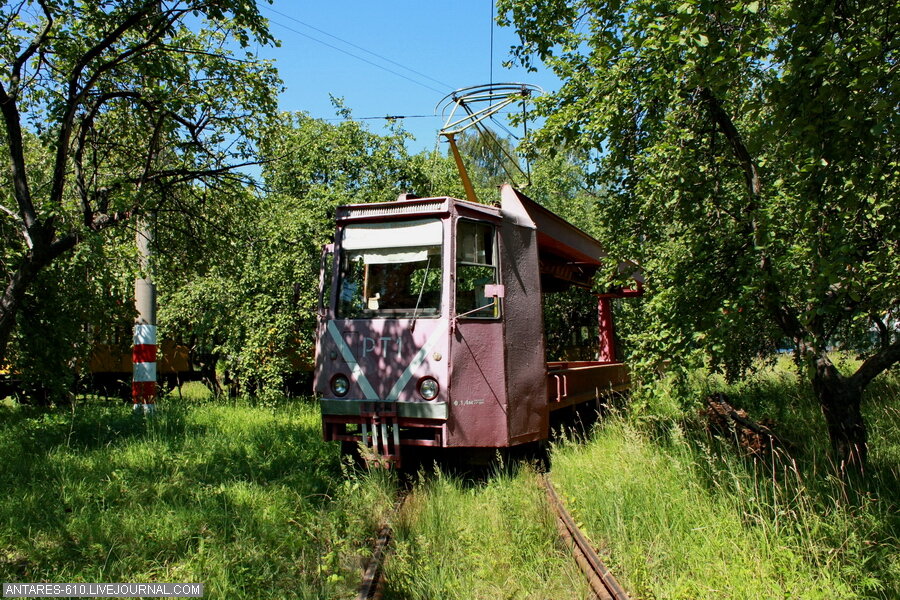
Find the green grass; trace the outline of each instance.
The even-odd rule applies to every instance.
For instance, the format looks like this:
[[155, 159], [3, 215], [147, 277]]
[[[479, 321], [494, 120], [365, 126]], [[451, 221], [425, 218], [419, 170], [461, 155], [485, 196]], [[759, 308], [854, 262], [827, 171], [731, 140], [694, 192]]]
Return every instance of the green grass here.
[[[898, 473], [900, 445], [900, 382], [896, 375], [880, 378], [869, 391], [865, 408], [870, 430], [871, 451], [868, 480], [847, 484], [837, 477], [829, 458], [823, 420], [805, 385], [784, 370], [769, 370], [737, 386], [725, 386], [721, 382], [697, 380], [686, 395], [660, 385], [654, 398], [637, 398], [643, 413], [629, 417], [615, 416], [601, 426], [586, 444], [561, 443], [554, 453], [553, 475], [570, 508], [594, 540], [604, 540], [612, 566], [630, 590], [643, 598], [900, 598], [900, 495]], [[707, 436], [696, 414], [700, 399], [717, 386], [728, 393], [734, 405], [748, 410], [753, 417], [774, 417], [777, 431], [795, 443], [789, 453], [783, 451], [764, 462], [742, 456], [730, 441]]]
[[359, 474], [342, 466], [336, 445], [323, 443], [317, 407], [301, 401], [276, 408], [252, 407], [240, 401], [226, 405], [206, 403], [202, 390], [193, 390], [180, 401], [177, 396], [166, 397], [154, 419], [135, 418], [129, 406], [82, 402], [69, 412], [38, 410], [8, 404], [0, 406], [0, 479], [5, 493], [0, 498], [0, 581], [127, 582], [203, 582], [209, 598], [335, 598], [348, 596], [358, 584], [358, 570], [381, 515], [390, 506], [394, 484], [389, 477]]
[[587, 583], [570, 556], [559, 544], [554, 520], [551, 516], [536, 474], [528, 467], [500, 471], [481, 483], [466, 482], [458, 478], [442, 474], [421, 481], [414, 487], [395, 528], [395, 552], [386, 567], [387, 587], [385, 598], [430, 600], [434, 599], [485, 600], [521, 598], [565, 600], [589, 598]]
[[[209, 598], [345, 598], [353, 595], [376, 528], [392, 504], [396, 481], [383, 473], [361, 473], [340, 462], [337, 445], [323, 443], [317, 407], [302, 401], [271, 406], [215, 401], [203, 386], [189, 385], [163, 399], [154, 419], [135, 417], [128, 406], [83, 399], [71, 409], [47, 410], [0, 402], [0, 580], [88, 582], [203, 581]], [[882, 376], [871, 385], [864, 403], [871, 443], [868, 479], [847, 484], [835, 475], [822, 418], [806, 386], [784, 368], [764, 371], [742, 384], [727, 386], [719, 379], [697, 376], [686, 390], [662, 382], [633, 399], [630, 414], [610, 416], [584, 441], [558, 441], [553, 452], [553, 478], [562, 497], [625, 587], [643, 599], [900, 598], [900, 375]], [[587, 584], [559, 540], [533, 469], [508, 467], [475, 482], [440, 473], [417, 480], [395, 527], [397, 552], [387, 565], [388, 599], [588, 598]], [[776, 431], [795, 444], [763, 462], [743, 456], [728, 439], [709, 437], [697, 412], [704, 395], [719, 389], [754, 418], [774, 418]]]

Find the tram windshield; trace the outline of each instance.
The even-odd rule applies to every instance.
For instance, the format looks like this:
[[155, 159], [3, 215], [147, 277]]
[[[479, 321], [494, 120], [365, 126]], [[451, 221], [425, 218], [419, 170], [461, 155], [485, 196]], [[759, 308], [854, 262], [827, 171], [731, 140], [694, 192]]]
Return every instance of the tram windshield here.
[[337, 303], [337, 317], [342, 318], [424, 318], [440, 316], [443, 277], [442, 268], [442, 248], [443, 228], [440, 219], [425, 219], [396, 223], [368, 223], [347, 225], [343, 230]]

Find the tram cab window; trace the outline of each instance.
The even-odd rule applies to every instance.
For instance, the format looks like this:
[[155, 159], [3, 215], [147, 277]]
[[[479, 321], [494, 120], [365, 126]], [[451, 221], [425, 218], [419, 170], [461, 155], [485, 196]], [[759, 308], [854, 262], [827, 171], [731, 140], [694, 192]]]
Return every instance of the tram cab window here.
[[337, 301], [337, 314], [339, 318], [425, 318], [439, 316], [441, 308], [442, 262], [442, 224], [437, 218], [405, 222], [348, 225], [343, 232]]
[[500, 318], [500, 299], [485, 296], [485, 286], [498, 283], [497, 255], [495, 240], [495, 227], [487, 223], [465, 220], [459, 220], [457, 228], [456, 272], [456, 315], [467, 318]]

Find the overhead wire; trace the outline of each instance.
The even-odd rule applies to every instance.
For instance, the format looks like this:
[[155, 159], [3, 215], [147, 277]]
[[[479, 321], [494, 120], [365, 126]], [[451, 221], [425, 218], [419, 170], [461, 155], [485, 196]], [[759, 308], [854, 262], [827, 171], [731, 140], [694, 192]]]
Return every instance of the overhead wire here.
[[[523, 136], [526, 141], [528, 138], [528, 131], [527, 112], [526, 103], [522, 101], [523, 121]], [[527, 155], [525, 157], [526, 176], [529, 187], [531, 184], [531, 174], [530, 161]]]
[[300, 20], [295, 17], [280, 12], [270, 7], [262, 6], [264, 8], [320, 33], [364, 52], [422, 77], [447, 88], [452, 88], [453, 86], [414, 69], [364, 47], [354, 43]]
[[[524, 173], [519, 165], [517, 160], [507, 152], [500, 142], [499, 137], [480, 122], [474, 120], [473, 126], [477, 133], [490, 144], [494, 146], [499, 152], [507, 157], [511, 162], [524, 176]], [[515, 177], [501, 160], [499, 164], [501, 168], [510, 180], [514, 181]], [[464, 101], [461, 106], [466, 113], [474, 117], [472, 110]]]
[[[439, 119], [444, 118], [439, 115], [433, 114], [423, 114], [419, 115], [392, 115], [376, 116], [356, 117], [354, 116], [349, 118], [341, 117], [318, 119], [324, 121], [350, 121], [373, 120], [398, 120], [416, 118], [426, 118]], [[495, 122], [500, 126], [504, 128], [509, 135], [515, 139], [521, 139], [513, 134], [491, 115], [491, 120]], [[499, 111], [494, 114], [512, 114], [513, 111]]]
[[390, 73], [403, 78], [427, 89], [443, 94], [448, 89], [453, 89], [453, 86], [427, 75], [359, 45], [339, 37], [291, 16], [264, 5], [260, 5], [260, 7], [280, 16], [290, 20], [347, 45], [373, 56], [377, 58], [444, 87], [445, 89], [441, 90], [422, 82], [353, 53], [277, 21], [270, 19], [271, 22], [287, 30], [352, 57]]
[[416, 118], [439, 118], [439, 115], [385, 115], [383, 116], [351, 117], [352, 118], [332, 118], [320, 119], [326, 121], [344, 121], [348, 120], [352, 121], [369, 120], [387, 120], [389, 121]]
[[[495, 125], [503, 130], [507, 135], [509, 137], [518, 141], [522, 139], [513, 133], [500, 121], [495, 118], [495, 115], [491, 115], [489, 118]], [[511, 114], [512, 111], [509, 111], [505, 114]]]
[[[445, 90], [440, 90], [430, 85], [335, 45], [296, 29], [283, 23], [270, 19], [272, 23], [286, 30], [344, 54], [422, 87], [438, 93], [445, 93], [446, 89], [453, 89], [453, 86], [421, 72], [406, 66], [385, 56], [342, 38], [287, 14], [265, 5], [258, 5], [263, 9], [317, 32], [334, 40], [377, 58], [424, 79], [445, 87]], [[486, 128], [476, 126], [476, 130], [488, 139], [490, 143], [507, 156], [520, 172], [530, 181], [530, 165], [526, 159], [526, 168], [524, 172], [516, 160], [502, 147], [496, 134], [491, 135]], [[489, 82], [493, 85], [494, 31], [495, 21], [495, 6], [493, 0], [491, 1], [490, 25], [489, 72]], [[384, 116], [354, 117], [352, 121], [371, 120], [382, 120], [392, 121], [410, 118], [435, 118], [437, 115], [386, 115]], [[517, 140], [521, 140], [491, 114], [490, 119], [510, 137]], [[501, 167], [511, 178], [512, 175], [501, 162]], [[527, 121], [527, 115], [523, 103], [523, 118]], [[348, 120], [337, 118], [322, 120], [331, 121]], [[527, 123], [525, 132], [527, 138]]]
[[446, 90], [439, 90], [432, 86], [423, 83], [405, 75], [377, 63], [364, 58], [314, 37], [299, 31], [276, 21], [271, 22], [287, 30], [317, 42], [325, 46], [348, 55], [373, 66], [425, 88], [440, 94], [444, 94]]

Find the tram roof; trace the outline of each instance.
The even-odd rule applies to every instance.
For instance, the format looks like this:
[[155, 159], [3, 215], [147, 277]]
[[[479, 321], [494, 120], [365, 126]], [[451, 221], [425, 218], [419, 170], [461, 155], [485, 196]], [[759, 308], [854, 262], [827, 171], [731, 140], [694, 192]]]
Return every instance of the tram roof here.
[[[595, 271], [609, 259], [609, 255], [598, 240], [551, 211], [541, 206], [518, 190], [507, 184], [501, 187], [501, 212], [504, 218], [513, 221], [519, 225], [535, 229], [537, 234], [538, 247], [542, 262], [542, 270], [549, 275], [556, 275], [561, 272], [560, 268], [554, 268], [553, 262], [558, 263], [555, 267], [576, 266], [584, 272], [580, 278], [584, 282], [583, 277], [592, 278]], [[643, 277], [637, 264], [630, 261], [619, 262], [619, 272], [627, 274], [638, 283], [643, 283]], [[574, 280], [570, 283], [580, 283]]]

